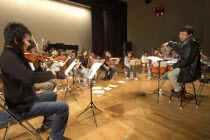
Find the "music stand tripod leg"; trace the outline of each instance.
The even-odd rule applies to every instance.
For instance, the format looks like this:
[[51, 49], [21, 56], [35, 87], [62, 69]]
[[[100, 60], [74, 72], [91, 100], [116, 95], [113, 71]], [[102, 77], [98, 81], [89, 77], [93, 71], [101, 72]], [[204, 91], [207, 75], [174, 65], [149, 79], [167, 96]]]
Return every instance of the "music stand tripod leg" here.
[[90, 87], [90, 92], [91, 98], [90, 96], [91, 100], [89, 104], [83, 112], [79, 114], [76, 118], [77, 118], [90, 109], [92, 109], [92, 114], [93, 112], [94, 121], [97, 128], [97, 123], [95, 115], [96, 115], [94, 111], [94, 108], [99, 111], [102, 112], [102, 111], [97, 108], [92, 99], [92, 80], [90, 80], [90, 84], [91, 82]]

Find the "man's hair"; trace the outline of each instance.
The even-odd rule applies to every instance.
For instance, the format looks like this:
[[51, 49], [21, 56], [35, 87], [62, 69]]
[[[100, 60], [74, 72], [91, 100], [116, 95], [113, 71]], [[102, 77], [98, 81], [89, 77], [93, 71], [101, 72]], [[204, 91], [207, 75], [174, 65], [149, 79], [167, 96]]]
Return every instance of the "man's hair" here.
[[187, 32], [188, 35], [192, 34], [193, 36], [193, 27], [189, 25], [185, 26], [180, 29], [180, 32]]
[[33, 41], [29, 40], [30, 45], [26, 50], [26, 51], [30, 51], [31, 49], [36, 47], [36, 45]]
[[15, 46], [15, 38], [17, 42], [21, 44], [23, 43], [23, 39], [25, 38], [25, 35], [31, 35], [31, 33], [28, 29], [27, 27], [20, 23], [19, 23], [11, 22], [13, 23], [9, 23], [8, 26], [7, 24], [4, 30], [5, 45]]

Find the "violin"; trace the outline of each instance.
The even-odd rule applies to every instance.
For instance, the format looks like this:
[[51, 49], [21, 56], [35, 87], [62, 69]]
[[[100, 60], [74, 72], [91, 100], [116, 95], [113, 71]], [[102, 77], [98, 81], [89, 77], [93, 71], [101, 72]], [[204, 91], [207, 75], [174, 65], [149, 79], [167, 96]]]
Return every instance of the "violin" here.
[[33, 53], [24, 53], [24, 57], [27, 58], [25, 59], [32, 63], [35, 63], [39, 61], [41, 62], [45, 62], [47, 60], [45, 59], [49, 59], [46, 57], [42, 57], [44, 56]]
[[61, 60], [65, 61], [68, 57], [64, 56], [58, 56], [52, 59], [55, 61], [57, 61]]

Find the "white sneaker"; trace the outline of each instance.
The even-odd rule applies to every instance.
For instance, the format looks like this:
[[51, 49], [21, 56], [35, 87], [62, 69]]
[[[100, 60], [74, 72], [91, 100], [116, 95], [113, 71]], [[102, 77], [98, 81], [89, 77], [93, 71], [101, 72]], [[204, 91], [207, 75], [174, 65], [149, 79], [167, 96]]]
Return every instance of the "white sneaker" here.
[[130, 78], [126, 77], [126, 81], [127, 80]]
[[138, 78], [134, 78], [134, 80], [138, 80]]

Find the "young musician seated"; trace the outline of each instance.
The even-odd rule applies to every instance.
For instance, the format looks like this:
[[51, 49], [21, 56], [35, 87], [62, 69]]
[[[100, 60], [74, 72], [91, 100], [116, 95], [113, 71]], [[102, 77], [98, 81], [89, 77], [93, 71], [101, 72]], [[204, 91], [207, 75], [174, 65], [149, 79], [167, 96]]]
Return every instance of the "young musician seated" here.
[[178, 59], [179, 56], [178, 55], [175, 50], [171, 50], [170, 54], [169, 54], [168, 58], [177, 59]]
[[200, 47], [199, 49], [201, 57], [199, 58], [203, 60], [208, 59], [208, 57], [207, 56], [203, 54], [203, 48]]
[[70, 59], [78, 59], [77, 53], [74, 49], [71, 53], [70, 57], [72, 58]]
[[134, 72], [133, 73], [134, 80], [138, 80], [137, 75], [136, 77], [135, 65], [131, 65], [130, 59], [131, 61], [132, 59], [132, 52], [130, 51], [129, 50], [126, 54], [125, 58], [124, 59], [124, 65], [127, 72], [127, 74], [126, 79], [130, 79], [130, 72]]
[[31, 70], [28, 61], [25, 60], [24, 53], [29, 45], [30, 46], [29, 39], [30, 41], [31, 32], [23, 24], [19, 23], [9, 23], [4, 30], [5, 46], [3, 51], [0, 57], [0, 67], [1, 71], [4, 90], [4, 95], [6, 103], [8, 107], [13, 113], [18, 114], [25, 118], [39, 116], [44, 116], [43, 124], [40, 130], [43, 132], [52, 127], [52, 129], [48, 140], [70, 140], [70, 138], [66, 138], [62, 135], [64, 134], [69, 114], [69, 108], [67, 103], [63, 102], [56, 102], [57, 94], [54, 92], [45, 92], [36, 94], [34, 87], [34, 83], [40, 83], [48, 81], [57, 77], [63, 76], [65, 73], [52, 71], [36, 72]]
[[[149, 71], [150, 75], [149, 78], [153, 78], [154, 76], [153, 71], [152, 73], [152, 69], [155, 63], [159, 63], [158, 62], [154, 62], [150, 60], [150, 73]], [[153, 51], [153, 56], [154, 56], [162, 58], [162, 54], [160, 54], [157, 48], [154, 48]]]
[[109, 51], [105, 51], [104, 55], [105, 53], [104, 58], [105, 56], [105, 61], [101, 68], [104, 72], [105, 70], [105, 75], [104, 80], [111, 80], [116, 71], [116, 67], [115, 69], [114, 65], [109, 64], [111, 56], [111, 53]]
[[[142, 64], [142, 73], [146, 73], [144, 72], [148, 71], [146, 72], [150, 73], [150, 69], [149, 60], [147, 57], [149, 56], [148, 51], [144, 51], [144, 53], [141, 58]], [[147, 66], [147, 71], [146, 69]]]
[[172, 84], [173, 88], [173, 92], [179, 97], [181, 96], [182, 88], [181, 84], [179, 83], [189, 83], [194, 81], [200, 78], [201, 76], [201, 68], [200, 59], [199, 44], [196, 40], [192, 39], [193, 34], [193, 30], [192, 26], [185, 26], [180, 29], [179, 36], [181, 43], [171, 42], [173, 41], [168, 42], [163, 44], [162, 47], [164, 47], [168, 46], [175, 50], [179, 50], [181, 52], [180, 57], [180, 58], [177, 63], [176, 63], [172, 66], [168, 75], [169, 79]]
[[83, 78], [83, 86], [88, 86], [87, 77], [85, 77], [85, 76], [88, 71], [88, 66], [87, 68], [88, 64], [88, 57], [87, 50], [83, 50], [82, 52], [82, 56], [79, 57], [79, 60], [81, 63], [79, 70], [79, 73], [82, 74]]
[[[49, 80], [49, 81], [41, 83], [35, 83], [34, 86], [36, 90], [52, 91], [53, 91], [57, 84], [58, 83], [54, 80]], [[38, 61], [34, 63], [29, 62], [29, 64], [32, 70], [37, 72], [42, 71], [44, 71], [40, 61]], [[32, 53], [32, 54], [36, 53], [36, 45], [33, 41], [29, 40], [30, 45], [26, 50], [27, 53]]]

